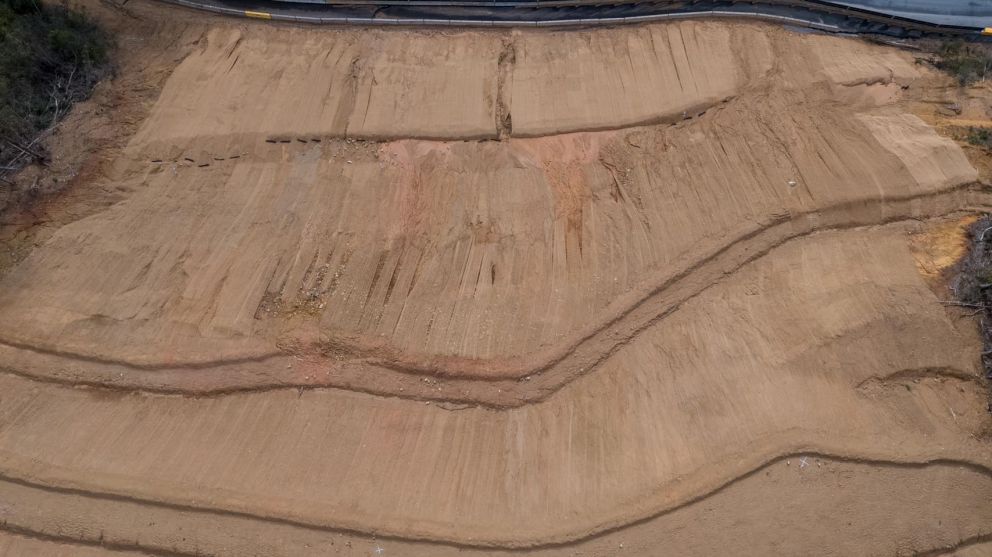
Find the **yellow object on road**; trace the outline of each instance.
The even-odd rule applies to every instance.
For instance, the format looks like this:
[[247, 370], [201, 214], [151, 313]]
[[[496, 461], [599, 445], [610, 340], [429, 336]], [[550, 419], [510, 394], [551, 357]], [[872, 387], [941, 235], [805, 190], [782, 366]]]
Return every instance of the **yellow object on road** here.
[[271, 19], [271, 14], [266, 12], [250, 11], [246, 9], [245, 15], [249, 17], [263, 19]]

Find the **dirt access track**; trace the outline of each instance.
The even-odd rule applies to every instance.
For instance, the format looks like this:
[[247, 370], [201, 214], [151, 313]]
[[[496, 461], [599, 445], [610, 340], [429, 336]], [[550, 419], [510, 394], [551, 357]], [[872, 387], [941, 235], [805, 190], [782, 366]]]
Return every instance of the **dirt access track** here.
[[[0, 555], [638, 555], [988, 555], [992, 548], [992, 448], [974, 324], [944, 300], [936, 256], [964, 216], [990, 207], [976, 155], [939, 133], [931, 106], [956, 89], [905, 51], [848, 38], [798, 33], [764, 24], [699, 21], [561, 32], [317, 29], [219, 19], [134, 0], [123, 13], [89, 5], [120, 37], [119, 75], [65, 123], [54, 145], [70, 151], [74, 134], [100, 138], [68, 190], [42, 207], [40, 223], [20, 230], [21, 254], [0, 278]], [[962, 117], [989, 119], [968, 103]]]

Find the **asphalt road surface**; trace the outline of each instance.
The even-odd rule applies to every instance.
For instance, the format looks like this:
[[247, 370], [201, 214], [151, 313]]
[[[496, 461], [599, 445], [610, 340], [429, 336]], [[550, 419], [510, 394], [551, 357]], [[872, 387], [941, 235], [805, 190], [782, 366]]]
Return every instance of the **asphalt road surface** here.
[[992, 0], [846, 0], [833, 3], [882, 12], [891, 15], [935, 23], [943, 25], [952, 25], [972, 27], [992, 27]]
[[[162, 0], [171, 3], [227, 14], [306, 23], [341, 24], [375, 24], [500, 26], [519, 25], [609, 24], [672, 18], [706, 16], [752, 17], [832, 32], [865, 33], [898, 37], [911, 37], [929, 33], [954, 33], [989, 40], [978, 33], [981, 29], [992, 26], [992, 0], [793, 0], [770, 0], [742, 3], [732, 0], [695, 0], [691, 2], [656, 0], [651, 3], [637, 3], [627, 0], [613, 4], [600, 4], [592, 0]], [[838, 13], [840, 8], [860, 10], [858, 14]], [[901, 21], [893, 20], [892, 16], [905, 18]]]

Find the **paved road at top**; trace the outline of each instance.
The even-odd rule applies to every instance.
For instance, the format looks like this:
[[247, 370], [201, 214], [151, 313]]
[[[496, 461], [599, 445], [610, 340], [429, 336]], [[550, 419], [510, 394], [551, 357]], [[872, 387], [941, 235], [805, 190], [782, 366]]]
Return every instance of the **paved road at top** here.
[[992, 0], [840, 0], [833, 3], [877, 11], [897, 16], [945, 25], [954, 25], [972, 27], [992, 27]]
[[[657, 0], [653, 3], [636, 3], [626, 0], [613, 4], [577, 0], [162, 0], [167, 2], [227, 14], [290, 21], [331, 24], [496, 25], [542, 25], [618, 23], [693, 16], [725, 16], [756, 17], [829, 31], [888, 35], [897, 37], [918, 36], [922, 32], [939, 32], [977, 35], [980, 29], [992, 26], [992, 0], [799, 0], [794, 4], [781, 0], [751, 3], [741, 3], [734, 0], [711, 0], [690, 2]], [[881, 17], [860, 18], [828, 9], [828, 5], [873, 12]], [[914, 27], [891, 20], [892, 16], [923, 22], [927, 25], [954, 26], [939, 29]], [[536, 6], [520, 7], [532, 3]]]

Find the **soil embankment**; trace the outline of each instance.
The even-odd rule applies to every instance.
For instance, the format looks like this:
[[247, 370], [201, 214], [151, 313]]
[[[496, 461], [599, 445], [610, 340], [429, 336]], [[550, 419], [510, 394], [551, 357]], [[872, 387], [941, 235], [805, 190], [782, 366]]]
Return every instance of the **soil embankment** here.
[[[942, 134], [920, 105], [942, 79], [904, 52], [845, 38], [793, 33], [770, 25], [702, 21], [568, 32], [360, 31], [257, 25], [210, 18], [186, 29], [161, 65], [154, 100], [132, 107], [128, 140], [103, 151], [103, 162], [67, 195], [114, 191], [113, 202], [50, 227], [0, 278], [0, 522], [0, 556], [42, 545], [56, 551], [241, 555], [366, 554], [378, 545], [390, 555], [652, 554], [711, 555], [732, 544], [746, 554], [872, 555], [979, 551], [989, 535], [992, 459], [977, 336], [942, 299], [930, 226], [992, 205], [971, 154]], [[164, 8], [138, 3], [129, 16], [142, 21]]]

